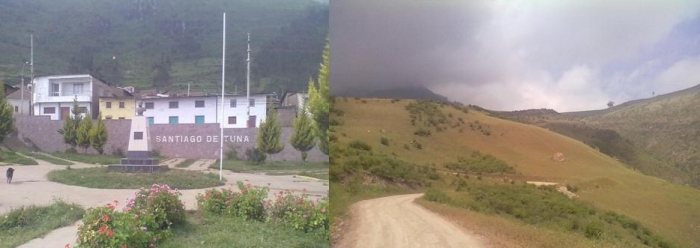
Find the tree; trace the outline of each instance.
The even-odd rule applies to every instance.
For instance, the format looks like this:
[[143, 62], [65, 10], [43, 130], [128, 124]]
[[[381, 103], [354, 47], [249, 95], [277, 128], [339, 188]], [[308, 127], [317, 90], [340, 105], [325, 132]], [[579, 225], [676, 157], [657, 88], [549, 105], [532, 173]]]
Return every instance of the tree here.
[[301, 152], [302, 161], [306, 161], [307, 157], [307, 152], [312, 149], [315, 145], [315, 137], [313, 131], [313, 123], [306, 111], [305, 108], [301, 108], [293, 122], [294, 132], [290, 138], [290, 142], [295, 149]]
[[1, 85], [4, 85], [4, 83], [0, 82], [0, 142], [1, 144], [4, 140], [14, 129], [13, 109], [11, 103], [7, 102], [4, 89]]
[[613, 101], [609, 101], [607, 104], [608, 107], [610, 108], [614, 106], [614, 102]]
[[80, 121], [78, 126], [76, 135], [77, 139], [77, 145], [85, 150], [85, 153], [87, 153], [87, 149], [89, 148], [91, 144], [90, 137], [90, 132], [92, 128], [92, 120], [88, 117], [87, 116]]
[[329, 84], [328, 79], [330, 55], [329, 50], [329, 43], [327, 38], [323, 54], [323, 59], [320, 65], [319, 73], [317, 82], [318, 89], [312, 80], [309, 81], [308, 91], [309, 98], [308, 102], [310, 111], [313, 116], [315, 125], [314, 132], [319, 141], [318, 145], [320, 150], [325, 154], [328, 155], [329, 149], [329, 142], [328, 138], [330, 101]]
[[284, 146], [281, 141], [281, 128], [280, 124], [277, 120], [277, 115], [276, 111], [272, 105], [268, 105], [266, 120], [262, 123], [261, 123], [257, 133], [257, 143], [258, 149], [262, 152], [269, 154], [274, 154], [279, 152], [283, 150]]
[[68, 150], [71, 152], [75, 152], [75, 148], [78, 142], [77, 134], [77, 130], [81, 121], [82, 117], [79, 106], [77, 102], [77, 98], [75, 98], [72, 110], [71, 109], [72, 116], [66, 116], [62, 118], [65, 118], [63, 128], [57, 131], [63, 136], [64, 143], [68, 144], [71, 148]]
[[98, 115], [97, 123], [90, 128], [90, 143], [93, 148], [100, 154], [104, 154], [104, 147], [108, 138], [107, 130], [102, 119], [101, 112]]

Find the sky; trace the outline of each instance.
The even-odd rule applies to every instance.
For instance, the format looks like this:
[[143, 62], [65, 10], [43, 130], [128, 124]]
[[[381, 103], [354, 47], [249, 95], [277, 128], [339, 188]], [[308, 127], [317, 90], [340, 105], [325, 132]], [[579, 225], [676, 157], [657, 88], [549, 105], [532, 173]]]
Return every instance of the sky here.
[[599, 109], [606, 108], [609, 101], [620, 103], [685, 89], [700, 84], [700, 1], [676, 0], [620, 0], [614, 1], [594, 0], [550, 1], [450, 0], [332, 0], [330, 4], [330, 33], [331, 55], [330, 85], [332, 93], [336, 94], [351, 89], [385, 89], [406, 86], [423, 86], [454, 101], [477, 105], [494, 110], [514, 110], [548, 108], [561, 112]]

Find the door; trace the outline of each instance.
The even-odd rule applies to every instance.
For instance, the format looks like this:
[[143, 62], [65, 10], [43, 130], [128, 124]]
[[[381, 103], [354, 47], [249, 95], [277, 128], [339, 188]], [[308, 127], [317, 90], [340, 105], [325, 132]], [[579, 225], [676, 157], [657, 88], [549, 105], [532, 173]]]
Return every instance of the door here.
[[254, 115], [250, 115], [248, 121], [247, 126], [250, 128], [255, 128], [256, 126], [256, 116]]
[[60, 110], [60, 119], [63, 120], [64, 120], [69, 117], [70, 113], [70, 107], [61, 107]]

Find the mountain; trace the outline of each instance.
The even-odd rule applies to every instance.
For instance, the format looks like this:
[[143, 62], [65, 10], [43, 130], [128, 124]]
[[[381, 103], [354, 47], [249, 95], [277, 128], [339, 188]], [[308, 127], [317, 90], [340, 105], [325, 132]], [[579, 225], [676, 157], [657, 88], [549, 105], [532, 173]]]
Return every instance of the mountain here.
[[[330, 194], [332, 223], [342, 231], [349, 205], [363, 199], [407, 192], [425, 192], [425, 197], [419, 201], [429, 208], [493, 241], [508, 243], [512, 246], [541, 247], [640, 247], [647, 245], [655, 247], [692, 247], [700, 244], [700, 240], [693, 226], [700, 221], [700, 190], [646, 175], [582, 142], [537, 126], [499, 118], [498, 114], [460, 105], [427, 101], [335, 97], [331, 112]], [[558, 183], [575, 192], [577, 196], [571, 200], [553, 188], [538, 190], [525, 185], [526, 180]], [[557, 113], [545, 110], [535, 112], [546, 114]]]
[[406, 86], [404, 87], [400, 87], [377, 90], [357, 89], [348, 90], [344, 92], [337, 95], [342, 96], [357, 97], [380, 98], [410, 99], [415, 99], [434, 100], [446, 102], [448, 98], [441, 95], [437, 94], [426, 88], [422, 86]]
[[[34, 35], [34, 61], [35, 75], [90, 73], [118, 86], [130, 85], [138, 88], [157, 87], [163, 89], [181, 89], [191, 85], [192, 90], [205, 91], [219, 89], [221, 77], [222, 15], [226, 11], [226, 74], [227, 84], [244, 87], [246, 80], [246, 33], [251, 34], [251, 82], [253, 87], [280, 92], [284, 89], [298, 91], [304, 90], [310, 77], [315, 77], [328, 30], [328, 4], [312, 0], [281, 0], [247, 1], [205, 0], [200, 1], [178, 0], [138, 0], [116, 1], [76, 0], [0, 0], [0, 55], [0, 80], [13, 84], [19, 81], [23, 61], [28, 61], [30, 56], [30, 34]], [[29, 77], [29, 67], [24, 70], [25, 77]]]

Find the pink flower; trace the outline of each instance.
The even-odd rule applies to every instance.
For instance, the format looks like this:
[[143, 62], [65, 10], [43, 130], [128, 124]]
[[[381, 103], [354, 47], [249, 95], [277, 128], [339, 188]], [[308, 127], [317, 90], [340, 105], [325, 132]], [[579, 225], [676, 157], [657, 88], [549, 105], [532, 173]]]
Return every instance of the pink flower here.
[[109, 216], [107, 215], [103, 215], [102, 217], [103, 221], [108, 221], [109, 220]]
[[324, 206], [321, 210], [321, 213], [325, 213], [326, 212], [326, 208]]
[[64, 247], [66, 248], [69, 248], [70, 246], [70, 244], [68, 243], [67, 244], [66, 243]]
[[111, 237], [113, 235], [113, 231], [112, 230], [108, 230], [106, 234], [107, 237]]

